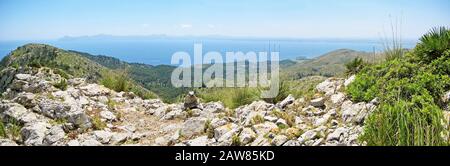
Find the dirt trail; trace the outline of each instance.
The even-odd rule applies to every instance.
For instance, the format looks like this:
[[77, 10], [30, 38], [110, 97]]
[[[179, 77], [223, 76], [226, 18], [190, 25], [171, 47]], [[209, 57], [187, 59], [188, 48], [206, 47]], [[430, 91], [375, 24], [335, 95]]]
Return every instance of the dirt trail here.
[[141, 133], [146, 135], [140, 139], [138, 143], [142, 145], [154, 145], [156, 138], [166, 135], [170, 136], [176, 132], [182, 125], [183, 121], [181, 120], [162, 120], [158, 117], [153, 115], [148, 114], [143, 111], [124, 111], [123, 116], [118, 124], [121, 126], [132, 126], [136, 128], [135, 133]]

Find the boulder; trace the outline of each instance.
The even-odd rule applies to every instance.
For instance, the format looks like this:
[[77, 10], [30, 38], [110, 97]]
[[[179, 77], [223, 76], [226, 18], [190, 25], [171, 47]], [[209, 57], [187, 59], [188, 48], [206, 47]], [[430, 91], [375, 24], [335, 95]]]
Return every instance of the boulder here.
[[69, 122], [75, 125], [75, 126], [84, 130], [92, 127], [92, 122], [91, 124], [90, 119], [83, 111], [79, 110], [79, 111], [72, 112], [68, 114], [67, 118], [68, 122]]
[[16, 74], [15, 77], [16, 79], [25, 81], [29, 81], [29, 80], [32, 76], [29, 74]]
[[90, 84], [83, 86], [79, 88], [84, 95], [92, 97], [93, 96], [105, 96], [109, 95], [111, 90], [110, 90], [102, 85], [94, 84]]
[[294, 101], [295, 99], [290, 93], [285, 99], [275, 105], [279, 108], [284, 108], [288, 105], [292, 104]]
[[279, 135], [275, 136], [272, 140], [272, 145], [279, 146], [283, 145], [287, 140], [288, 142], [288, 137], [284, 135]]
[[275, 123], [271, 122], [265, 122], [260, 124], [254, 125], [252, 126], [253, 130], [258, 134], [256, 135], [263, 135], [268, 133], [275, 129], [278, 129], [278, 127]]
[[72, 107], [64, 103], [46, 98], [42, 100], [40, 100], [38, 105], [41, 113], [46, 116], [54, 119], [57, 118], [64, 118], [71, 108]]
[[125, 133], [113, 133], [112, 137], [111, 135], [110, 143], [113, 145], [115, 145], [120, 144], [125, 142], [129, 136], [129, 134]]
[[37, 121], [37, 116], [32, 112], [27, 110], [26, 108], [19, 104], [15, 103], [0, 103], [0, 119], [3, 119], [3, 121], [17, 122], [21, 124], [29, 123]]
[[185, 137], [189, 138], [195, 135], [198, 135], [204, 132], [204, 129], [206, 120], [205, 118], [195, 117], [193, 118], [191, 118], [185, 121], [181, 129], [181, 135]]
[[46, 131], [44, 140], [44, 144], [49, 145], [53, 145], [53, 144], [58, 142], [64, 139], [65, 135], [65, 133], [62, 127], [63, 126], [53, 126], [48, 130]]
[[356, 78], [356, 75], [353, 75], [351, 76], [344, 81], [344, 86], [346, 87], [352, 83]]
[[31, 108], [37, 105], [38, 103], [35, 99], [35, 95], [33, 93], [29, 93], [25, 92], [26, 93], [21, 93], [17, 95], [17, 97], [13, 100], [16, 102], [26, 107], [27, 108]]
[[320, 91], [318, 92], [323, 92], [327, 96], [331, 95], [337, 92], [342, 86], [344, 82], [342, 79], [334, 78], [328, 78], [328, 79], [321, 83], [316, 86], [316, 90]]
[[265, 116], [264, 119], [266, 121], [272, 122], [276, 122], [279, 118], [278, 118], [274, 116]]
[[341, 136], [345, 136], [343, 135], [348, 133], [348, 129], [343, 127], [340, 127], [338, 128], [333, 132], [327, 136], [326, 141], [333, 141], [333, 140], [337, 141], [341, 140]]
[[116, 120], [116, 117], [112, 112], [104, 110], [99, 113], [101, 118], [105, 119], [109, 121], [113, 121]]
[[19, 145], [15, 142], [11, 140], [7, 139], [0, 139], [0, 146], [17, 146]]
[[210, 124], [213, 129], [217, 128], [218, 127], [226, 125], [228, 122], [225, 118], [219, 119], [220, 118], [215, 118], [213, 119], [212, 119]]
[[240, 142], [244, 145], [245, 145], [253, 141], [256, 137], [257, 136], [255, 132], [250, 128], [243, 128], [243, 129], [240, 134], [239, 136]]
[[278, 126], [283, 126], [288, 127], [289, 126], [286, 121], [286, 120], [279, 118], [281, 119], [279, 119], [274, 123]]
[[100, 142], [101, 143], [105, 144], [109, 143], [111, 138], [114, 135], [110, 132], [101, 130], [96, 130], [98, 131], [94, 131], [93, 134], [95, 136], [96, 140]]
[[220, 102], [209, 102], [211, 103], [207, 103], [203, 105], [203, 111], [215, 113], [217, 113], [225, 111], [225, 109], [222, 103]]
[[325, 99], [322, 97], [318, 98], [317, 98], [310, 101], [310, 105], [314, 107], [320, 107], [324, 106]]
[[224, 125], [214, 129], [214, 137], [217, 141], [218, 140], [225, 134], [231, 131], [232, 130], [237, 130], [238, 126], [237, 125], [233, 123], [229, 123], [229, 124]]
[[342, 103], [345, 99], [345, 95], [343, 93], [339, 92], [338, 93], [331, 95], [330, 100], [332, 104], [337, 105]]
[[80, 146], [80, 142], [77, 140], [71, 140], [65, 144], [67, 145], [65, 146]]
[[285, 146], [301, 146], [301, 143], [299, 141], [295, 140], [288, 140], [287, 142], [282, 145]]
[[25, 126], [22, 128], [20, 132], [25, 145], [29, 146], [32, 145], [36, 146], [37, 145], [43, 145], [43, 141], [46, 133], [48, 129], [51, 125], [47, 123], [39, 122], [35, 122], [37, 123], [29, 123]]
[[94, 139], [90, 138], [92, 139], [87, 139], [82, 141], [80, 144], [82, 146], [102, 146], [102, 144], [98, 141]]
[[313, 130], [308, 130], [299, 137], [298, 141], [303, 142], [315, 139], [317, 136], [317, 132]]
[[156, 138], [155, 141], [155, 145], [158, 146], [165, 146], [169, 145], [169, 139], [163, 136]]
[[194, 139], [187, 141], [186, 144], [188, 146], [206, 146], [211, 143], [211, 140], [206, 136], [202, 136], [198, 137]]
[[363, 102], [358, 103], [353, 105], [351, 101], [345, 101], [341, 106], [342, 115], [343, 121], [348, 123], [351, 122], [355, 122], [355, 118], [361, 111], [365, 109], [365, 103]]

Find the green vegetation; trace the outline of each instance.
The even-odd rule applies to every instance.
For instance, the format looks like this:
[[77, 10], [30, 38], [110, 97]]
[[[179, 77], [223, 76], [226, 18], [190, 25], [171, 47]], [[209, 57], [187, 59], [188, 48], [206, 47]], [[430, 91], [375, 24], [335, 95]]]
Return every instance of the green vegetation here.
[[385, 58], [383, 54], [379, 54], [364, 52], [357, 51], [346, 49], [339, 49], [341, 50], [336, 50], [315, 58], [313, 59], [300, 61], [296, 64], [281, 68], [282, 70], [282, 75], [289, 80], [296, 80], [311, 76], [322, 76], [326, 77], [335, 76], [343, 76], [346, 70], [345, 64], [348, 63], [356, 58], [360, 58], [367, 62], [376, 62], [380, 61]]
[[0, 138], [7, 138], [15, 140], [20, 140], [21, 135], [20, 134], [20, 130], [22, 129], [22, 125], [21, 125], [16, 121], [12, 120], [8, 120], [8, 121], [4, 123], [4, 122], [0, 120]]
[[348, 63], [345, 64], [346, 68], [346, 74], [348, 75], [352, 75], [358, 73], [365, 65], [365, 63], [362, 58], [356, 57], [358, 58], [356, 58]]
[[258, 100], [260, 95], [258, 89], [254, 88], [204, 88], [202, 89], [197, 89], [196, 93], [204, 102], [221, 101], [226, 107], [231, 108], [236, 108], [243, 105], [249, 104], [254, 101]]
[[6, 130], [4, 125], [2, 121], [0, 121], [0, 138], [5, 138], [6, 136]]
[[242, 144], [238, 135], [239, 134], [234, 134], [232, 137], [232, 142], [231, 146], [241, 146]]
[[54, 86], [57, 88], [62, 90], [66, 90], [68, 85], [67, 86], [67, 81], [65, 79], [61, 79], [60, 82], [56, 83]]
[[272, 110], [272, 114], [278, 118], [284, 119], [285, 120], [287, 125], [290, 126], [295, 126], [295, 116], [287, 113], [288, 112], [283, 112], [278, 110], [274, 110], [273, 112]]
[[208, 119], [205, 123], [204, 126], [204, 132], [207, 134], [208, 138], [213, 138], [214, 136], [214, 129], [211, 124], [211, 120]]
[[[73, 77], [84, 77], [88, 82], [101, 83], [108, 87], [117, 91], [130, 91], [143, 98], [154, 98], [158, 96], [141, 86], [142, 84], [134, 82], [127, 74], [125, 68], [116, 70], [102, 66], [106, 63], [101, 64], [86, 57], [78, 52], [62, 50], [48, 45], [40, 44], [27, 44], [16, 49], [3, 59], [0, 63], [0, 70], [6, 67], [14, 67], [18, 68], [20, 66], [45, 67], [53, 69], [54, 73], [59, 75], [65, 79]], [[65, 90], [67, 84], [65, 80], [56, 84], [55, 87]], [[110, 67], [115, 65], [107, 65]]]
[[447, 37], [450, 31], [441, 28], [438, 30], [435, 29], [421, 38], [421, 42], [412, 51], [408, 52], [400, 58], [390, 58], [384, 62], [366, 67], [358, 73], [355, 80], [347, 89], [347, 91], [354, 101], [369, 101], [377, 97], [381, 104], [373, 114], [367, 119], [364, 134], [360, 137], [370, 145], [443, 145], [448, 144], [440, 135], [445, 131], [441, 123], [444, 104], [441, 100], [440, 96], [450, 89], [450, 46], [441, 43], [450, 43], [450, 38]]
[[120, 74], [116, 74], [108, 73], [104, 74], [104, 76], [100, 81], [101, 84], [110, 89], [114, 90], [118, 92], [123, 92], [121, 91], [128, 92], [129, 90], [129, 84], [127, 78], [126, 73], [122, 72]]
[[102, 121], [101, 120], [99, 116], [94, 116], [94, 118], [93, 116], [91, 120], [93, 127], [92, 125], [93, 129], [98, 130], [104, 130], [102, 129], [106, 128], [106, 123]]
[[251, 119], [251, 124], [254, 125], [262, 123], [265, 121], [263, 117], [259, 114], [258, 114]]

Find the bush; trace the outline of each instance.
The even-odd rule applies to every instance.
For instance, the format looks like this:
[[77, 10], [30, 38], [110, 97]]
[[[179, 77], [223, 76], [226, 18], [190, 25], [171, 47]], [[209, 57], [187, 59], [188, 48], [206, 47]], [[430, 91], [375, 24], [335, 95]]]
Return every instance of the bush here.
[[258, 114], [251, 119], [251, 124], [254, 125], [262, 123], [264, 123], [265, 120], [263, 119], [265, 118], [260, 115]]
[[348, 75], [352, 75], [358, 73], [365, 65], [365, 63], [362, 58], [356, 57], [358, 58], [356, 58], [349, 62], [345, 64], [346, 70], [346, 74]]
[[101, 78], [100, 83], [106, 87], [114, 90], [118, 92], [124, 91], [125, 92], [129, 91], [129, 83], [128, 78], [125, 72], [119, 72], [119, 74], [108, 73], [104, 74], [102, 80]]
[[60, 69], [56, 69], [55, 68], [54, 73], [57, 74], [66, 79], [69, 79], [69, 75], [64, 71]]
[[65, 79], [61, 79], [60, 82], [56, 83], [54, 86], [59, 89], [64, 90], [62, 91], [66, 90], [68, 85], [66, 80]]
[[102, 119], [98, 116], [93, 116], [91, 120], [92, 120], [93, 129], [98, 130], [102, 130], [107, 127], [106, 123], [100, 120]]
[[420, 42], [416, 48], [417, 55], [420, 60], [426, 63], [428, 63], [435, 59], [436, 59], [442, 56], [442, 55], [446, 50], [450, 49], [450, 30], [444, 27], [440, 27], [438, 28], [434, 28], [426, 34], [420, 38]]
[[250, 104], [250, 103], [259, 99], [259, 92], [257, 89], [251, 88], [204, 88], [202, 89], [197, 89], [196, 92], [197, 96], [202, 99], [202, 102], [214, 102], [219, 101], [223, 103], [225, 107], [232, 108], [236, 108], [243, 105]]
[[241, 146], [242, 144], [238, 135], [239, 134], [234, 134], [232, 137], [232, 141], [231, 146]]
[[289, 84], [287, 81], [281, 80], [279, 86], [278, 90], [278, 94], [273, 98], [267, 98], [263, 99], [267, 102], [272, 103], [277, 103], [285, 99], [290, 93], [291, 92]]
[[[439, 44], [431, 44], [434, 46], [423, 46], [427, 43], [422, 41], [414, 50], [406, 54], [405, 58], [395, 58], [379, 64], [370, 66], [365, 68], [358, 73], [354, 82], [346, 89], [354, 101], [369, 101], [376, 97], [379, 98], [380, 104], [376, 111], [367, 119], [364, 134], [360, 137], [362, 141], [366, 141], [370, 145], [442, 145], [446, 144], [441, 136], [445, 130], [441, 123], [443, 110], [445, 105], [440, 98], [442, 94], [450, 89], [450, 80], [448, 67], [450, 67], [449, 50], [440, 50]], [[438, 38], [450, 44], [450, 39], [434, 36], [424, 38]], [[432, 41], [436, 43], [446, 43], [443, 41]], [[424, 47], [429, 48], [426, 52], [424, 52]]]
[[241, 88], [237, 89], [234, 89], [234, 94], [233, 92], [232, 99], [231, 108], [236, 108], [243, 105], [249, 104], [258, 99], [259, 99], [259, 94], [255, 91], [248, 88]]

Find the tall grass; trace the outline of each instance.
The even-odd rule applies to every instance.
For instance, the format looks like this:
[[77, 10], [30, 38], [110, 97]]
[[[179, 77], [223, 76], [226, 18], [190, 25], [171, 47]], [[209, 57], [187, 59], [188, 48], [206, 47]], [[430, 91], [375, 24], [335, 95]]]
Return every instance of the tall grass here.
[[387, 146], [426, 146], [447, 145], [443, 138], [441, 136], [441, 132], [443, 132], [443, 127], [440, 123], [442, 116], [442, 111], [437, 107], [433, 107], [429, 110], [423, 109], [422, 110], [413, 108], [411, 103], [401, 100], [393, 105], [381, 105], [376, 114], [368, 118], [364, 133], [360, 138], [366, 141], [368, 145]]
[[236, 108], [243, 105], [250, 104], [250, 103], [259, 99], [259, 92], [257, 89], [253, 88], [209, 88], [207, 89], [197, 89], [198, 98], [199, 97], [205, 102], [221, 101], [226, 107], [231, 108]]
[[401, 29], [401, 25], [402, 23], [400, 18], [400, 20], [396, 19], [394, 23], [391, 17], [390, 26], [390, 35], [391, 35], [390, 39], [388, 38], [386, 34], [384, 34], [384, 38], [382, 43], [386, 60], [391, 60], [403, 57], [405, 50], [403, 49], [402, 42]]
[[115, 74], [115, 73], [104, 72], [103, 77], [100, 81], [100, 83], [106, 87], [114, 90], [118, 92], [124, 91], [125, 92], [129, 91], [129, 82], [128, 77], [125, 71], [120, 71]]
[[5, 138], [6, 136], [6, 132], [5, 127], [2, 121], [0, 121], [0, 138]]

